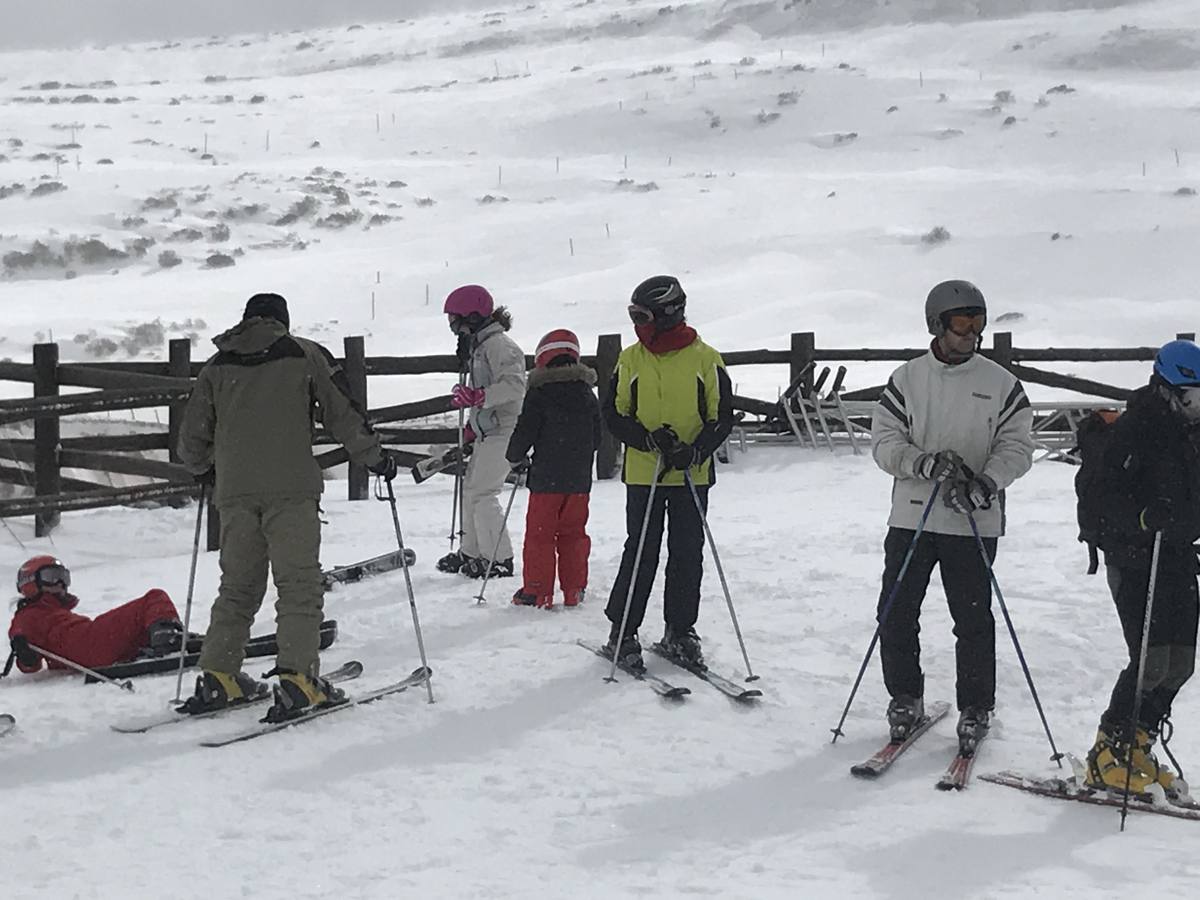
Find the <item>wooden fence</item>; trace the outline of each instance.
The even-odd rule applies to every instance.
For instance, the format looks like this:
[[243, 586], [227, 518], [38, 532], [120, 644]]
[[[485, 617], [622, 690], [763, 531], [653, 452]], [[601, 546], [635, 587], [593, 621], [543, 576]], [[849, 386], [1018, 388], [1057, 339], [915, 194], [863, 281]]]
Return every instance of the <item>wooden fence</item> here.
[[[33, 420], [33, 439], [0, 439], [0, 474], [0, 481], [31, 486], [33, 497], [0, 500], [0, 518], [34, 515], [38, 536], [50, 532], [62, 511], [144, 502], [183, 502], [198, 492], [193, 480], [178, 460], [177, 441], [185, 403], [203, 361], [193, 359], [189, 339], [170, 340], [166, 362], [60, 363], [58, 344], [35, 344], [31, 364], [0, 362], [0, 380], [32, 384], [31, 399], [0, 400], [0, 426]], [[455, 442], [457, 429], [417, 422], [451, 411], [448, 393], [420, 401], [370, 409], [369, 377], [458, 373], [456, 355], [366, 357], [362, 336], [345, 337], [342, 361], [354, 401], [368, 411], [368, 417], [389, 447], [424, 447]], [[1156, 347], [1080, 349], [1029, 349], [1013, 347], [1011, 333], [998, 332], [984, 353], [1027, 382], [1118, 401], [1126, 399], [1132, 390], [1039, 368], [1030, 363], [1083, 363], [1154, 360]], [[922, 355], [927, 349], [819, 349], [813, 332], [792, 333], [789, 348], [723, 352], [726, 366], [787, 365], [792, 388], [807, 396], [818, 363], [901, 362]], [[61, 418], [67, 416], [160, 407], [168, 408], [166, 431], [62, 438]], [[611, 376], [622, 348], [620, 335], [600, 335], [595, 354], [583, 359], [598, 371], [601, 402], [609, 397]], [[736, 395], [734, 411], [761, 419], [765, 428], [782, 421], [780, 402]], [[152, 480], [147, 484], [116, 489], [87, 479], [63, 477], [62, 468], [129, 475]], [[613, 478], [619, 470], [619, 446], [605, 429], [596, 465], [598, 478]], [[348, 471], [348, 494], [351, 501], [368, 498], [368, 472], [352, 463]], [[348, 462], [345, 450], [337, 448], [316, 453], [323, 469]], [[841, 394], [846, 401], [877, 399], [882, 385]], [[217, 546], [218, 516], [209, 515], [209, 547]], [[417, 462], [421, 454], [397, 450], [402, 465]], [[330, 436], [318, 431], [313, 442], [319, 447], [334, 443]], [[163, 451], [166, 459], [146, 458], [146, 451]], [[63, 387], [90, 389], [82, 392], [61, 394]]]

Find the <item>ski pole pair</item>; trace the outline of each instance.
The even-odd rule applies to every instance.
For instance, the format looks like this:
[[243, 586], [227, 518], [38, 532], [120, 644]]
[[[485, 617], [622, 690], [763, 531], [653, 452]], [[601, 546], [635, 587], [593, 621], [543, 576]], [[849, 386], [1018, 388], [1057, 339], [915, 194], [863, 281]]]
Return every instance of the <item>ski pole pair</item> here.
[[[900, 589], [943, 483], [940, 479], [935, 483], [908, 548], [895, 582], [892, 586], [878, 615], [878, 623], [837, 726], [832, 730], [834, 743], [843, 733], [842, 728]], [[1052, 750], [1052, 759], [1061, 767], [1062, 754], [1057, 749], [1029, 668], [995, 573], [992, 561], [980, 534], [973, 513], [968, 511], [967, 516], [970, 527], [996, 596], [1042, 725]]]
[[[758, 681], [759, 676], [754, 675], [725, 574], [707, 516], [689, 469], [684, 469], [683, 474], [702, 524], [719, 577], [736, 636], [745, 662], [747, 673], [746, 682]], [[618, 635], [623, 636], [627, 626], [650, 519], [654, 506], [655, 495], [660, 481], [665, 472], [663, 468], [663, 458], [660, 452], [656, 457], [655, 469], [640, 531]], [[615, 644], [609, 676], [605, 679], [611, 683], [616, 680], [615, 676], [618, 663], [619, 641]]]

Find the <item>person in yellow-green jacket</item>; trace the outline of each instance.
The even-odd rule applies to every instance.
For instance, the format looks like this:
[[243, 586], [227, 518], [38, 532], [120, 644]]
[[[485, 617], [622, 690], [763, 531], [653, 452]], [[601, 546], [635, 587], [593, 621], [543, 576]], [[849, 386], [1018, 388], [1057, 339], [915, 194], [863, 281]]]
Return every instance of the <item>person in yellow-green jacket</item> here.
[[[619, 569], [605, 612], [612, 626], [605, 650], [627, 667], [639, 670], [644, 667], [638, 635], [658, 567], [664, 524], [668, 532], [664, 598], [664, 651], [688, 664], [704, 666], [701, 643], [694, 627], [698, 617], [705, 533], [700, 509], [707, 510], [708, 492], [716, 477], [712, 456], [733, 430], [732, 386], [720, 354], [702, 340], [685, 319], [686, 295], [674, 276], [654, 276], [635, 288], [628, 310], [639, 341], [621, 352], [603, 410], [610, 431], [625, 445], [623, 479], [627, 487], [626, 504], [627, 536]], [[694, 499], [685, 479], [688, 472], [697, 495]]]

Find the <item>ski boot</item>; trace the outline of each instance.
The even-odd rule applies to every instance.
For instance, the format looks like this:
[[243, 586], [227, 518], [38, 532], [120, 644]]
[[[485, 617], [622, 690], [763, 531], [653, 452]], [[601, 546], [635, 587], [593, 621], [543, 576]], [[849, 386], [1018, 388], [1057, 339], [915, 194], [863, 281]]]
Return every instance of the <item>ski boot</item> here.
[[610, 659], [616, 649], [618, 665], [640, 673], [645, 670], [641, 646], [636, 632], [628, 634], [621, 638], [619, 634], [619, 624], [613, 624], [607, 643], [601, 648]]
[[961, 710], [957, 728], [960, 755], [967, 757], [973, 756], [979, 743], [986, 735], [990, 727], [990, 711], [982, 707], [971, 706]]
[[512, 577], [515, 571], [513, 557], [503, 560], [496, 560], [491, 563], [490, 578]]
[[1143, 727], [1139, 727], [1136, 732], [1132, 755], [1132, 762], [1135, 768], [1159, 783], [1168, 796], [1188, 793], [1186, 786], [1169, 767], [1159, 762], [1153, 751], [1156, 737]]
[[211, 712], [253, 701], [267, 694], [269, 689], [267, 685], [241, 672], [231, 674], [207, 670], [197, 677], [195, 692], [178, 709], [187, 714], [195, 714]]
[[564, 606], [569, 607], [577, 607], [583, 602], [585, 593], [585, 588], [564, 591]]
[[667, 654], [677, 659], [687, 665], [699, 668], [705, 668], [702, 650], [701, 640], [693, 628], [689, 628], [684, 631], [676, 631], [672, 626], [667, 625], [661, 642], [661, 646]]
[[453, 551], [438, 560], [435, 566], [439, 571], [452, 574], [460, 572], [467, 558], [458, 551]]
[[523, 587], [517, 591], [513, 596], [512, 601], [514, 605], [531, 606], [548, 609], [552, 608], [553, 604], [553, 596], [539, 596], [532, 592], [526, 592]]
[[183, 624], [176, 619], [165, 619], [154, 622], [147, 627], [147, 647], [149, 656], [160, 656], [181, 651], [184, 643]]
[[900, 695], [891, 699], [887, 712], [887, 719], [889, 724], [891, 741], [897, 743], [905, 741], [913, 730], [925, 717], [924, 713], [923, 698]]
[[1134, 766], [1130, 772], [1128, 748], [1102, 727], [1098, 731], [1095, 744], [1088, 753], [1086, 787], [1123, 794], [1127, 788], [1131, 794], [1143, 794], [1155, 782], [1155, 778]]
[[274, 702], [262, 721], [275, 723], [298, 717], [311, 709], [338, 705], [347, 701], [345, 693], [325, 679], [285, 670], [276, 670], [271, 674], [278, 674], [279, 684], [274, 687]]

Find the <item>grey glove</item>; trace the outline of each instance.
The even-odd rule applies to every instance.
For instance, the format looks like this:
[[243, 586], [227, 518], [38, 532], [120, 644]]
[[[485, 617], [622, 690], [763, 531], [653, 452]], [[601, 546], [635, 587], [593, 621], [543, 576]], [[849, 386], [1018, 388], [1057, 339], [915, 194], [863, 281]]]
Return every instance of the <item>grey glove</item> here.
[[922, 453], [914, 463], [914, 473], [916, 477], [932, 481], [941, 481], [959, 477], [962, 473], [963, 459], [951, 449], [934, 453]]

